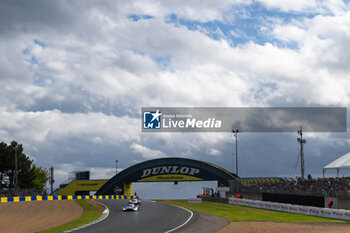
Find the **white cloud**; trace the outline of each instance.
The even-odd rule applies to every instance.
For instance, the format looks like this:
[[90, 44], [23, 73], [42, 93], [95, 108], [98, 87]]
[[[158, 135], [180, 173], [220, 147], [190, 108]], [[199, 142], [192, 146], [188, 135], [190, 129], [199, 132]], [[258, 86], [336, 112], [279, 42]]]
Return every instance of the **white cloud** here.
[[167, 155], [163, 152], [159, 150], [154, 150], [136, 143], [134, 143], [130, 145], [130, 147], [135, 153], [139, 153], [140, 154], [146, 159], [152, 159], [164, 157], [167, 157]]
[[[109, 179], [115, 175], [116, 173], [115, 169], [111, 168], [91, 168], [91, 175], [90, 173], [91, 179]], [[119, 172], [123, 169], [119, 169], [118, 167], [118, 172]]]
[[158, 17], [165, 17], [172, 14], [187, 20], [191, 20], [203, 22], [211, 21], [216, 20], [224, 20], [225, 13], [229, 11], [231, 7], [235, 6], [246, 5], [251, 4], [252, 0], [219, 0], [214, 2], [210, 0], [178, 1], [180, 0], [153, 1], [151, 0], [149, 1], [134, 1], [130, 3], [126, 3], [124, 6], [124, 10], [129, 14], [144, 14], [153, 16]]
[[321, 14], [330, 15], [328, 14], [336, 15], [341, 14], [350, 9], [347, 2], [342, 0], [297, 0], [293, 1], [275, 0], [255, 0], [260, 3], [268, 9], [271, 10], [278, 10], [284, 12], [302, 13], [313, 14]]
[[[6, 19], [0, 27], [0, 85], [0, 138], [8, 142], [14, 139], [24, 144], [31, 156], [44, 166], [50, 163], [64, 164], [73, 161], [83, 161], [82, 166], [97, 168], [96, 175], [100, 177], [110, 174], [113, 170], [111, 163], [118, 155], [125, 168], [136, 161], [167, 156], [182, 156], [229, 164], [223, 160], [231, 156], [234, 140], [231, 134], [142, 134], [140, 130], [140, 108], [144, 106], [208, 106], [218, 107], [235, 106], [324, 106], [333, 105], [350, 106], [350, 91], [348, 83], [350, 52], [350, 16], [348, 3], [341, 1], [285, 1], [259, 0], [260, 5], [275, 13], [273, 20], [267, 24], [265, 8], [254, 13], [253, 1], [234, 0], [230, 1], [141, 1], [101, 2], [98, 7], [85, 3], [38, 2], [34, 4], [12, 6], [10, 2], [2, 1], [5, 7], [0, 7], [0, 15]], [[205, 33], [210, 30], [224, 33], [225, 27], [231, 28], [235, 39], [253, 39], [237, 45], [223, 36], [218, 40], [212, 39]], [[250, 29], [245, 31], [234, 22], [239, 16], [242, 24], [256, 16], [256, 27], [263, 29], [264, 43]], [[199, 23], [207, 22], [200, 31], [169, 20], [171, 14], [181, 21]], [[154, 18], [134, 21], [128, 15], [146, 15]], [[291, 21], [279, 14], [281, 10], [285, 13], [292, 11]], [[338, 139], [346, 146], [347, 136], [343, 136]], [[209, 26], [224, 23], [223, 28], [217, 29]], [[250, 157], [261, 153], [253, 148]], [[106, 172], [98, 170], [97, 166], [107, 167]]]
[[208, 154], [215, 156], [221, 155], [222, 152], [220, 150], [213, 148], [208, 150]]
[[257, 0], [257, 2], [259, 2], [266, 6], [268, 8], [272, 9], [276, 9], [276, 8], [282, 11], [288, 12], [289, 11], [293, 11], [300, 12], [310, 10], [316, 8], [317, 4], [317, 1], [315, 0], [296, 0], [292, 1], [278, 0]]
[[350, 96], [349, 95], [350, 90], [347, 84], [347, 75], [350, 70], [348, 65], [349, 55], [349, 45], [350, 33], [349, 29], [350, 23], [350, 13], [346, 13], [338, 16], [323, 16], [319, 15], [312, 19], [294, 21], [288, 24], [276, 26], [273, 31], [277, 38], [287, 41], [295, 41], [299, 46], [299, 50], [295, 57], [295, 62], [291, 63], [294, 70], [294, 77], [291, 81], [296, 81], [296, 76], [302, 78], [299, 82], [299, 86], [304, 86], [299, 90], [302, 90], [303, 99], [307, 99], [311, 102], [328, 105], [341, 105], [345, 106], [349, 105]]
[[5, 108], [1, 108], [0, 115], [0, 127], [6, 129], [7, 135], [21, 141], [29, 141], [35, 143], [45, 143], [68, 138], [78, 138], [96, 143], [106, 143], [119, 144], [126, 141], [139, 140], [139, 119], [130, 118], [129, 116], [118, 117], [111, 115], [106, 115], [102, 113], [96, 113], [92, 112], [84, 114], [85, 113], [75, 113], [71, 114], [63, 113], [58, 110], [38, 112], [9, 111]]
[[[78, 36], [63, 37], [65, 40], [49, 42], [50, 38], [42, 40], [49, 45], [45, 48], [35, 43], [25, 47], [28, 51], [27, 57], [35, 57], [39, 64], [32, 65], [33, 79], [37, 74], [43, 81], [46, 87], [38, 87], [31, 84], [24, 87], [24, 93], [14, 94], [16, 89], [8, 86], [7, 96], [15, 96], [15, 105], [33, 106], [43, 99], [52, 100], [52, 104], [56, 103], [55, 109], [59, 104], [69, 102], [71, 97], [85, 101], [89, 98], [107, 101], [115, 105], [130, 106], [135, 113], [141, 106], [150, 105], [177, 106], [251, 106], [268, 105], [283, 96], [285, 103], [298, 96], [299, 100], [306, 100], [310, 103], [323, 104], [347, 104], [349, 100], [342, 97], [348, 90], [344, 90], [345, 75], [337, 77], [338, 83], [331, 82], [335, 78], [326, 68], [323, 63], [330, 64], [335, 68], [340, 65], [338, 52], [331, 37], [337, 33], [331, 33], [334, 27], [324, 27], [329, 29], [319, 35], [314, 33], [315, 27], [308, 27], [308, 21], [274, 27], [273, 33], [276, 37], [285, 41], [297, 40], [304, 45], [299, 51], [281, 48], [269, 43], [262, 46], [252, 43], [234, 48], [224, 40], [216, 41], [197, 31], [190, 31], [185, 26], [176, 27], [159, 18], [136, 21], [120, 21], [110, 18], [115, 24], [112, 29], [100, 29], [96, 35], [107, 39], [107, 43], [84, 41]], [[169, 56], [170, 66], [163, 71], [153, 59], [158, 56]], [[265, 84], [274, 85], [275, 88], [256, 96], [258, 89], [264, 89]], [[332, 85], [330, 96], [319, 96]], [[329, 25], [319, 17], [315, 17], [314, 21], [320, 20], [319, 25]], [[330, 26], [339, 21], [331, 22], [334, 17], [329, 16]], [[346, 32], [337, 29], [340, 38]], [[87, 109], [93, 109], [89, 103], [84, 103]], [[318, 39], [323, 36], [328, 39]]]

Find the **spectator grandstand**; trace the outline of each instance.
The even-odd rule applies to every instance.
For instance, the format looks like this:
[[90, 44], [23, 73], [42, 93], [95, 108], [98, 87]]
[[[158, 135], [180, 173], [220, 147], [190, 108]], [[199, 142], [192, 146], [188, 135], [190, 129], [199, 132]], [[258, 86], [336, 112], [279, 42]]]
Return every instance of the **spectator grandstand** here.
[[308, 179], [304, 179], [299, 177], [295, 178], [283, 178], [273, 177], [269, 178], [242, 178], [238, 180], [241, 184], [241, 190], [244, 192], [279, 192], [301, 194], [299, 193], [318, 194], [330, 196], [334, 196], [345, 193], [350, 192], [350, 177], [332, 178], [318, 178], [314, 179], [310, 177]]

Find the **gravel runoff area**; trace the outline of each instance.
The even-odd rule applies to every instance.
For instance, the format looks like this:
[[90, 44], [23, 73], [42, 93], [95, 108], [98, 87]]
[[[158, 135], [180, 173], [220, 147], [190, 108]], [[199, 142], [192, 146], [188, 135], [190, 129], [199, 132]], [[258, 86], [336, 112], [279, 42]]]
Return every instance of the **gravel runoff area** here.
[[199, 232], [204, 233], [264, 233], [322, 233], [339, 233], [350, 232], [350, 223], [316, 223], [318, 222], [310, 223], [286, 223], [264, 222], [230, 222], [225, 218], [209, 214], [195, 212], [194, 220], [191, 225], [187, 227], [181, 228], [175, 232], [182, 233], [195, 233]]
[[0, 203], [0, 232], [13, 233], [31, 233], [59, 226], [78, 218], [83, 212], [82, 208], [73, 200], [54, 200], [52, 201], [39, 201], [27, 202], [5, 203]]
[[275, 233], [335, 233], [339, 233], [350, 232], [350, 223], [285, 223], [263, 222], [232, 222], [215, 233], [258, 233], [262, 232]]

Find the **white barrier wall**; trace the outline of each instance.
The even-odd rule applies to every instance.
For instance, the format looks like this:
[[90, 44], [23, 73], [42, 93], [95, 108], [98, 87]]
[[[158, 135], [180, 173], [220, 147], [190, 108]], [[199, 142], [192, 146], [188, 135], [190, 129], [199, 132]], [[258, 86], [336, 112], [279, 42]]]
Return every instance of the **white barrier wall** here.
[[330, 218], [346, 220], [350, 220], [350, 211], [345, 210], [322, 208], [303, 206], [288, 204], [273, 202], [269, 202], [253, 200], [241, 199], [230, 197], [227, 202], [230, 204], [242, 205], [243, 206], [259, 208], [278, 211], [293, 213], [300, 214], [316, 216]]

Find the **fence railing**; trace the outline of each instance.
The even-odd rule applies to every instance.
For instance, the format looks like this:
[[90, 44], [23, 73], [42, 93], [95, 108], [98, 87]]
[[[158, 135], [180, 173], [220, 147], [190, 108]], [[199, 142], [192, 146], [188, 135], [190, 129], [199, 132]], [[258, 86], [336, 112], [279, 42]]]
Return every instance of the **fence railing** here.
[[57, 196], [27, 196], [7, 197], [1, 197], [0, 199], [0, 203], [15, 202], [41, 201], [58, 200], [74, 200], [101, 199], [126, 199], [135, 198], [135, 196], [117, 195], [59, 195]]

